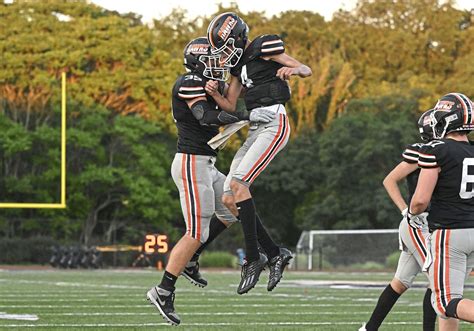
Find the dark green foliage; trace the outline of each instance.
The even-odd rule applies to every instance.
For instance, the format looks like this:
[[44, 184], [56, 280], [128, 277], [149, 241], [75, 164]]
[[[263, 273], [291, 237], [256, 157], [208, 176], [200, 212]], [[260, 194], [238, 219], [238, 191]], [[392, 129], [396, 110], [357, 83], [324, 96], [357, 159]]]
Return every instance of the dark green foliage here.
[[[177, 75], [183, 73], [182, 50], [189, 39], [203, 35], [212, 15], [190, 22], [181, 10], [154, 22], [152, 26], [144, 25], [137, 14], [118, 14], [84, 1], [16, 1], [11, 4], [0, 2], [0, 202], [58, 202], [60, 197], [60, 112], [60, 72], [67, 72], [68, 94], [67, 210], [0, 210], [0, 235], [6, 237], [50, 236], [60, 240], [80, 240], [88, 244], [117, 242], [139, 244], [146, 232], [166, 232], [174, 239], [184, 232], [177, 192], [170, 177], [170, 168], [176, 137], [170, 110], [172, 85]], [[259, 213], [271, 234], [286, 245], [294, 245], [302, 229], [385, 228], [397, 226], [399, 216], [381, 185], [383, 178], [399, 161], [403, 145], [417, 140], [415, 121], [421, 112], [434, 104], [442, 94], [457, 90], [472, 97], [473, 89], [470, 77], [474, 71], [472, 13], [455, 9], [452, 4], [431, 0], [376, 1], [360, 0], [354, 12], [339, 11], [331, 21], [325, 21], [318, 13], [289, 11], [270, 18], [256, 12], [242, 14], [251, 27], [250, 38], [266, 33], [279, 33], [285, 41], [287, 52], [314, 70], [311, 79], [290, 79], [293, 96], [287, 107], [292, 129], [292, 140], [255, 182], [252, 188]], [[244, 139], [244, 130], [220, 153], [218, 167], [225, 174], [239, 142]], [[241, 245], [240, 226], [236, 227], [213, 246], [230, 251]], [[218, 11], [239, 10], [233, 2], [229, 8], [220, 6]]]

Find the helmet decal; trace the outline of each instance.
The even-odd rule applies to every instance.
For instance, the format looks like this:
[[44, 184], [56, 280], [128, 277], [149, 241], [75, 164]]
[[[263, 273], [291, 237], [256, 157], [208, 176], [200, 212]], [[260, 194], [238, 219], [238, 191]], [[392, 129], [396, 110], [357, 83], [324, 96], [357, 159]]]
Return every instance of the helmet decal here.
[[196, 54], [200, 54], [207, 55], [209, 50], [209, 44], [192, 44], [186, 49], [187, 54], [192, 54], [190, 53]]
[[232, 30], [235, 26], [237, 24], [237, 20], [233, 17], [232, 16], [228, 16], [217, 33], [219, 37], [221, 37], [222, 40], [225, 41], [227, 40]]
[[431, 124], [432, 122], [431, 115], [435, 110], [433, 109], [429, 109], [431, 110], [426, 111], [422, 114], [418, 120], [417, 124], [419, 129], [420, 136], [422, 141], [429, 141], [433, 139], [433, 130]]

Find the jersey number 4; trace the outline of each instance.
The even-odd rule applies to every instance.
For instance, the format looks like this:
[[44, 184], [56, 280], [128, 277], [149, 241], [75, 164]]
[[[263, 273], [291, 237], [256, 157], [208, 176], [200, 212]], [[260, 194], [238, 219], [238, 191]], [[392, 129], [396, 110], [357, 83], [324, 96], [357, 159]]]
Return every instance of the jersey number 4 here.
[[[474, 168], [473, 170], [474, 164], [474, 158], [465, 158], [463, 161], [462, 176], [461, 185], [459, 195], [461, 199], [470, 199], [474, 197]], [[473, 173], [473, 174], [469, 174], [469, 170], [470, 166], [473, 171], [470, 172]]]
[[253, 86], [253, 80], [249, 78], [248, 79], [247, 71], [247, 67], [248, 66], [244, 65], [241, 70], [241, 77], [242, 85], [243, 85], [248, 88], [252, 88]]

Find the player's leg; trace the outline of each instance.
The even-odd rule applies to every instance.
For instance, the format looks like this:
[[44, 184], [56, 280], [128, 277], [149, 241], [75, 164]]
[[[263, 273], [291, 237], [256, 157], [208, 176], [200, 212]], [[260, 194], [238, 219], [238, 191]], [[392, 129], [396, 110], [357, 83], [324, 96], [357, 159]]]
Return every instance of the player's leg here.
[[243, 145], [242, 145], [234, 156], [230, 168], [223, 185], [223, 189], [222, 202], [233, 215], [237, 217], [239, 215], [232, 190], [230, 186], [232, 179], [234, 174], [248, 150], [255, 140], [257, 136], [251, 135], [251, 131], [249, 131], [249, 135]]
[[[399, 233], [402, 233], [402, 242], [407, 242], [408, 250], [413, 253], [413, 254], [422, 269], [426, 260], [429, 248], [426, 245], [426, 240], [430, 234], [427, 226], [425, 226], [421, 229], [414, 229], [409, 226], [406, 221], [402, 221], [401, 226], [404, 229]], [[431, 298], [432, 292], [429, 286], [427, 287], [423, 300], [423, 331], [434, 331], [435, 329], [437, 315], [431, 304]]]
[[431, 301], [432, 291], [428, 285], [428, 288], [426, 289], [425, 294], [423, 300], [423, 331], [434, 331], [435, 329], [437, 315], [433, 308], [431, 304]]
[[186, 226], [186, 233], [173, 248], [160, 284], [154, 287], [148, 291], [147, 296], [151, 303], [155, 305], [165, 320], [172, 324], [176, 325], [180, 323], [180, 318], [176, 313], [174, 307], [174, 298], [175, 284], [177, 279], [195, 252], [202, 243], [206, 241], [209, 233], [209, 224], [211, 217], [214, 212], [214, 198], [212, 186], [212, 180], [208, 165], [208, 157], [177, 153], [172, 165], [172, 177], [179, 191], [182, 210]]
[[[461, 229], [459, 230], [437, 230], [433, 232], [430, 242], [431, 254], [433, 260], [429, 268], [430, 285], [433, 291], [432, 298], [432, 303], [433, 307], [439, 316], [443, 318], [450, 317], [449, 320], [440, 321], [440, 330], [456, 330], [457, 321], [454, 318], [465, 319], [470, 317], [464, 314], [463, 308], [469, 305], [469, 300], [463, 298], [464, 283], [466, 278], [467, 266], [467, 261], [469, 246], [469, 235], [474, 234], [470, 229]], [[463, 302], [468, 304], [461, 308], [461, 316], [459, 316], [459, 304]], [[474, 309], [473, 305], [471, 309]]]
[[425, 236], [421, 230], [415, 230], [409, 226], [406, 221], [401, 221], [399, 230], [401, 255], [399, 259], [395, 276], [389, 285], [384, 289], [379, 298], [372, 314], [365, 327], [366, 331], [378, 330], [378, 329], [399, 298], [412, 284], [415, 277], [421, 270], [426, 257]]
[[[268, 265], [270, 269], [269, 278], [267, 286], [267, 291], [272, 291], [280, 281], [283, 276], [284, 269], [289, 263], [293, 256], [292, 252], [287, 248], [278, 246], [273, 240], [262, 223], [260, 216], [256, 213], [255, 213], [257, 237], [258, 243], [265, 253], [268, 260]], [[233, 195], [229, 194], [224, 194], [223, 201], [229, 206], [235, 205]], [[235, 214], [238, 216], [237, 208], [235, 207]]]
[[248, 149], [233, 174], [230, 185], [242, 224], [245, 237], [247, 262], [252, 262], [258, 260], [259, 256], [257, 238], [256, 217], [255, 206], [249, 188], [252, 183], [267, 166], [276, 155], [286, 144], [288, 140], [290, 130], [287, 118], [284, 114], [279, 114], [272, 122], [264, 124], [260, 124], [254, 129], [249, 131], [249, 136], [248, 140], [250, 143]]
[[287, 117], [280, 113], [271, 123], [264, 124], [260, 124], [257, 129], [249, 131], [249, 139], [254, 139], [233, 175], [230, 185], [236, 204], [243, 229], [246, 248], [246, 255], [247, 263], [243, 266], [242, 279], [238, 289], [238, 293], [242, 294], [254, 287], [266, 262], [264, 257], [259, 253], [256, 218], [256, 209], [249, 188], [253, 181], [259, 176], [272, 160], [285, 146], [289, 138], [290, 129]]
[[213, 184], [215, 207], [215, 213], [211, 219], [209, 230], [209, 236], [206, 242], [201, 245], [195, 253], [184, 269], [183, 274], [190, 282], [198, 286], [203, 287], [207, 285], [207, 280], [203, 278], [199, 271], [199, 257], [206, 247], [226, 229], [238, 220], [237, 219], [222, 202], [223, 191], [224, 189], [224, 184], [226, 177], [214, 167], [212, 171]]
[[285, 267], [288, 265], [293, 256], [292, 252], [288, 248], [284, 247], [278, 247], [273, 240], [266, 230], [257, 213], [256, 217], [257, 231], [258, 240], [260, 245], [264, 250], [268, 258], [269, 273], [269, 277], [267, 286], [267, 290], [271, 291], [275, 288], [282, 278]]
[[226, 222], [220, 221], [216, 215], [213, 215], [210, 221], [209, 230], [209, 236], [206, 242], [200, 245], [199, 247], [186, 265], [182, 273], [182, 275], [194, 285], [201, 287], [204, 287], [208, 285], [207, 280], [201, 275], [200, 270], [199, 259], [201, 254], [207, 247], [211, 243], [230, 225]]
[[[459, 319], [473, 323], [474, 323], [474, 301], [466, 298], [463, 298], [458, 302], [456, 307], [453, 306], [457, 304], [456, 303], [452, 305], [450, 314], [456, 314]], [[469, 244], [466, 250], [468, 254], [467, 258], [467, 262], [466, 275], [465, 279], [466, 281], [474, 267], [474, 241], [471, 239], [474, 239], [474, 229], [465, 230], [471, 233], [468, 236], [468, 242]]]
[[[270, 261], [271, 260], [280, 255], [287, 257], [289, 250], [285, 248], [280, 248], [273, 240], [267, 231], [261, 220], [260, 216], [256, 212], [256, 227], [258, 243], [265, 253]], [[233, 214], [237, 217], [239, 216], [235, 203], [233, 195], [228, 193], [225, 193], [222, 198], [223, 203], [231, 209]]]
[[[411, 284], [403, 284], [406, 283], [410, 283], [416, 275], [421, 269], [412, 254], [402, 251], [399, 260], [396, 273], [394, 278], [383, 291], [380, 296], [370, 318], [364, 328], [360, 329], [369, 331], [378, 330], [382, 323], [397, 301], [400, 296], [406, 291]], [[403, 278], [403, 282], [399, 280]]]
[[[253, 127], [249, 132], [247, 139], [235, 155], [223, 187], [223, 193], [222, 202], [232, 214], [239, 218], [242, 221], [242, 215], [244, 215], [245, 223], [241, 222], [242, 224], [247, 250], [254, 252], [247, 243], [250, 241], [252, 244], [257, 241], [255, 217], [255, 212], [253, 209], [253, 223], [248, 221], [248, 208], [244, 208], [244, 211], [237, 209], [242, 207], [235, 203], [236, 202], [234, 190], [235, 186], [233, 178], [235, 172], [239, 167], [246, 156], [248, 151], [255, 141], [258, 135], [256, 134], [257, 130]], [[246, 257], [247, 261], [242, 267], [242, 276], [249, 275], [249, 271], [252, 273], [250, 274], [251, 281], [243, 289], [242, 285], [246, 282], [250, 280], [245, 277], [242, 279], [237, 292], [241, 294], [245, 293], [253, 287], [254, 287], [258, 279], [258, 277], [267, 261], [266, 257], [258, 253], [258, 244], [256, 244], [257, 258], [249, 263], [248, 261], [249, 257], [248, 252]], [[246, 186], [248, 197], [250, 194]], [[252, 201], [252, 207], [254, 207]]]

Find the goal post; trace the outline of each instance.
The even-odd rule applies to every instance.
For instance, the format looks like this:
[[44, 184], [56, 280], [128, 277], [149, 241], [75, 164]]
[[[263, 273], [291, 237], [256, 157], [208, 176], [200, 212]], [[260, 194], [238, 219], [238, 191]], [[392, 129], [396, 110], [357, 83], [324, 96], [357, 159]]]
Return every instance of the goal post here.
[[37, 202], [33, 203], [15, 202], [4, 202], [0, 203], [0, 209], [2, 208], [23, 209], [21, 208], [36, 209], [62, 209], [66, 208], [66, 73], [62, 71], [61, 78], [61, 140], [60, 147], [61, 151], [60, 172], [60, 201], [57, 203], [47, 203]]
[[398, 251], [398, 229], [367, 229], [363, 230], [319, 230], [303, 231], [298, 241], [296, 249], [297, 254], [296, 265], [296, 269], [312, 270], [316, 269], [320, 270], [327, 268], [356, 268], [362, 266], [379, 265], [383, 265], [388, 257], [392, 254]]

